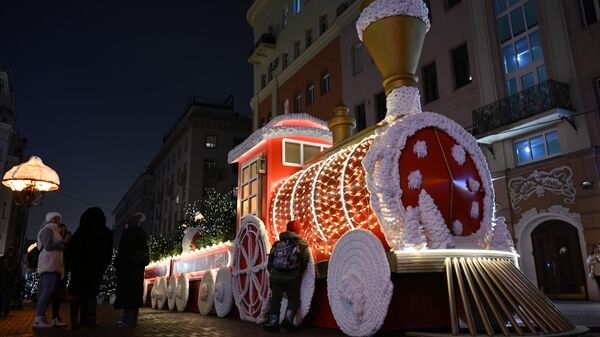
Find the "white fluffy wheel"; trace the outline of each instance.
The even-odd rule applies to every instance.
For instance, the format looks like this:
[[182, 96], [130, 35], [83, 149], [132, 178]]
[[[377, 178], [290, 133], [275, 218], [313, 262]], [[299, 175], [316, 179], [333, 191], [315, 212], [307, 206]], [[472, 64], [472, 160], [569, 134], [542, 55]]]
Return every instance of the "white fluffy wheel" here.
[[361, 229], [355, 229], [344, 234], [337, 242], [329, 262], [327, 280], [328, 299], [335, 319], [338, 325], [345, 334], [352, 336], [369, 336], [377, 332], [382, 326], [387, 313], [393, 290], [393, 285], [390, 278], [391, 274], [387, 258], [383, 247], [379, 239], [369, 231]]
[[[310, 258], [307, 268], [304, 273], [302, 279], [301, 283], [300, 296], [300, 306], [296, 313], [293, 323], [297, 326], [299, 326], [308, 313], [310, 309], [315, 287], [315, 280], [316, 278], [314, 262], [312, 254], [309, 248]], [[284, 319], [288, 301], [287, 298], [283, 298], [281, 303], [280, 316], [280, 323]]]
[[144, 306], [146, 305], [147, 293], [148, 285], [149, 283], [147, 279], [144, 279], [143, 286], [142, 303], [143, 303], [142, 306]]
[[156, 283], [158, 283], [157, 294], [157, 309], [164, 309], [165, 305], [167, 301], [167, 279], [164, 275], [163, 277], [160, 277], [159, 281]]
[[263, 222], [256, 216], [249, 215], [244, 218], [236, 235], [233, 261], [232, 282], [233, 294], [236, 306], [238, 309], [242, 320], [258, 323], [262, 323], [266, 321], [269, 307], [269, 278], [267, 269], [268, 237]]
[[153, 309], [157, 309], [158, 303], [157, 298], [158, 300], [158, 289], [159, 279], [155, 279], [155, 280], [152, 287], [150, 295], [151, 297], [151, 306]]
[[176, 299], [177, 284], [177, 280], [176, 275], [171, 275], [168, 282], [167, 291], [167, 297], [168, 307], [171, 311], [175, 309]]
[[231, 282], [232, 282], [231, 273], [228, 268], [223, 267], [218, 270], [215, 280], [215, 285], [214, 304], [216, 313], [218, 317], [225, 317], [230, 311], [232, 307], [233, 301]]
[[175, 297], [176, 307], [179, 312], [183, 312], [187, 305], [189, 294], [189, 277], [187, 273], [185, 273], [180, 275], [180, 277], [177, 283], [177, 287]]
[[213, 311], [214, 305], [214, 295], [216, 272], [213, 270], [206, 270], [202, 278], [201, 283], [199, 290], [198, 297], [198, 303], [199, 311], [201, 315], [209, 315]]

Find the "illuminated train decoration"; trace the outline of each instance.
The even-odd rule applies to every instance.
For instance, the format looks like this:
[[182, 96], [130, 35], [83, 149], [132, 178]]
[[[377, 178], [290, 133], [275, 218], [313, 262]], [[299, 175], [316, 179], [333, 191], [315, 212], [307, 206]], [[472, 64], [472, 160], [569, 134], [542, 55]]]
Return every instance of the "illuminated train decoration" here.
[[[215, 277], [214, 265], [195, 264], [183, 272], [198, 278], [203, 275], [197, 292], [199, 312], [211, 313], [200, 301], [213, 299], [218, 317], [227, 316], [234, 302], [241, 319], [257, 323], [265, 322], [269, 308], [269, 285], [266, 267], [269, 249], [292, 218], [303, 224], [302, 235], [309, 244], [312, 260], [302, 279], [300, 309], [296, 314], [296, 324], [303, 320], [315, 326], [337, 328], [352, 336], [371, 336], [381, 329], [391, 330], [448, 329], [454, 335], [484, 333], [488, 335], [576, 334], [581, 332], [517, 269], [517, 256], [503, 218], [494, 218], [494, 193], [487, 163], [475, 139], [457, 123], [439, 114], [422, 111], [415, 73], [424, 37], [429, 27], [427, 9], [422, 0], [365, 0], [357, 24], [358, 33], [383, 76], [387, 99], [387, 116], [376, 125], [351, 136], [354, 120], [343, 105], [336, 107], [332, 118], [325, 122], [305, 114], [278, 115], [229, 153], [229, 162], [238, 164], [238, 226], [233, 244], [223, 244], [229, 257]], [[177, 257], [170, 262], [150, 266], [161, 272], [153, 276], [152, 300], [164, 305], [164, 298], [175, 298], [184, 296], [177, 283], [182, 277], [172, 270]], [[213, 252], [189, 252], [191, 259], [207, 259]], [[171, 291], [163, 290], [171, 283]]]

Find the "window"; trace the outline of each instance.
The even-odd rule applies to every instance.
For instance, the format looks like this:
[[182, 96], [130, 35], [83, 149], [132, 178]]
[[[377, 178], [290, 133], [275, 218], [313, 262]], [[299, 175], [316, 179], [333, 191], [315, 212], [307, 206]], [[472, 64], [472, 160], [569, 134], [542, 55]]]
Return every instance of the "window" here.
[[423, 88], [425, 99], [425, 104], [431, 102], [439, 98], [436, 66], [435, 62], [423, 67], [422, 73], [423, 71]]
[[296, 91], [294, 98], [294, 113], [301, 113], [302, 99], [302, 95], [300, 91]]
[[259, 158], [243, 166], [242, 168], [240, 180], [240, 187], [238, 192], [241, 192], [240, 200], [241, 204], [241, 218], [249, 214], [258, 214], [259, 186], [259, 166], [261, 162]]
[[295, 42], [294, 40], [294, 59], [298, 58], [300, 56], [301, 50], [300, 51], [301, 46], [301, 42], [300, 40], [296, 40]]
[[328, 69], [326, 69], [322, 72], [321, 81], [321, 95], [327, 94], [330, 90], [330, 75]]
[[315, 86], [314, 82], [310, 81], [307, 85], [306, 94], [306, 105], [311, 105], [315, 100]]
[[312, 33], [312, 29], [307, 29], [305, 32], [305, 44], [306, 48], [310, 47], [312, 45], [313, 41]]
[[600, 21], [600, 0], [579, 0], [580, 8], [582, 13], [582, 17], [583, 25], [587, 26], [591, 25]]
[[287, 26], [288, 22], [288, 15], [289, 11], [287, 6], [284, 6], [282, 12], [282, 25], [284, 29]]
[[327, 14], [323, 14], [319, 16], [319, 34], [321, 35], [325, 33], [326, 30], [327, 32], [328, 27], [328, 23]]
[[327, 146], [322, 144], [307, 142], [292, 140], [288, 139], [284, 139], [282, 144], [283, 148], [283, 164], [287, 166], [296, 166], [300, 167], [306, 162], [324, 150]]
[[364, 67], [364, 55], [365, 55], [363, 46], [360, 42], [352, 48], [353, 75], [354, 74], [355, 75], [363, 71]]
[[356, 127], [356, 131], [360, 131], [366, 128], [366, 116], [365, 103], [358, 105], [355, 109]]
[[216, 161], [213, 159], [206, 159], [205, 157], [204, 162], [204, 167], [205, 171], [211, 171], [211, 172], [216, 170]]
[[460, 2], [462, 0], [447, 0], [446, 7], [449, 10], [450, 9]]
[[287, 68], [289, 60], [289, 54], [286, 50], [282, 55], [282, 69], [283, 69]]
[[469, 62], [467, 46], [468, 45], [464, 44], [463, 45], [453, 50], [452, 51], [452, 58], [454, 74], [454, 78], [455, 88], [457, 89], [471, 83], [470, 67]]
[[387, 104], [385, 92], [383, 92], [375, 96], [376, 102], [378, 121], [379, 121], [383, 120], [386, 116], [387, 112]]
[[300, 13], [301, 9], [301, 0], [293, 0], [293, 13], [294, 15], [298, 15]]
[[519, 140], [515, 142], [515, 150], [518, 164], [522, 164], [533, 161], [560, 154], [560, 145], [558, 131], [556, 130], [551, 131], [529, 137], [528, 138]]
[[205, 148], [213, 149], [217, 148], [217, 136], [213, 135], [207, 135], [205, 138]]

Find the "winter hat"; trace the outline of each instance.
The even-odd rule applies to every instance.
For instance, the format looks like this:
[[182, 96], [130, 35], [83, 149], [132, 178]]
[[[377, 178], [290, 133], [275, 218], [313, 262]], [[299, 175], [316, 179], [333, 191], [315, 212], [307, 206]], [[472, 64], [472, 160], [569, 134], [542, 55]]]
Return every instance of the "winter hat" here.
[[60, 218], [59, 223], [62, 222], [62, 215], [60, 213], [56, 212], [50, 212], [46, 214], [45, 219], [45, 223], [49, 223], [52, 219], [58, 216]]
[[286, 230], [289, 231], [293, 232], [297, 234], [300, 234], [302, 230], [302, 226], [300, 222], [295, 220], [294, 220], [287, 222], [287, 226]]
[[142, 213], [136, 213], [136, 214], [128, 219], [127, 224], [131, 226], [135, 226], [139, 225], [143, 222], [144, 222], [146, 218], [144, 214]]

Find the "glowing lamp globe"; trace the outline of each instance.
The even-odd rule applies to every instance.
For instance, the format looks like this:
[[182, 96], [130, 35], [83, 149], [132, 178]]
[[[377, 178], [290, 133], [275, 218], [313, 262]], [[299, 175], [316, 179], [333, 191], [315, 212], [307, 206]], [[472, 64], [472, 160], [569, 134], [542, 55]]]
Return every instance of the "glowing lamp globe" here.
[[2, 180], [2, 184], [7, 187], [16, 192], [19, 192], [27, 190], [43, 192], [55, 191], [59, 189], [60, 182], [58, 174], [51, 168], [45, 165], [40, 158], [36, 156], [33, 156], [26, 162], [15, 166], [6, 172]]

